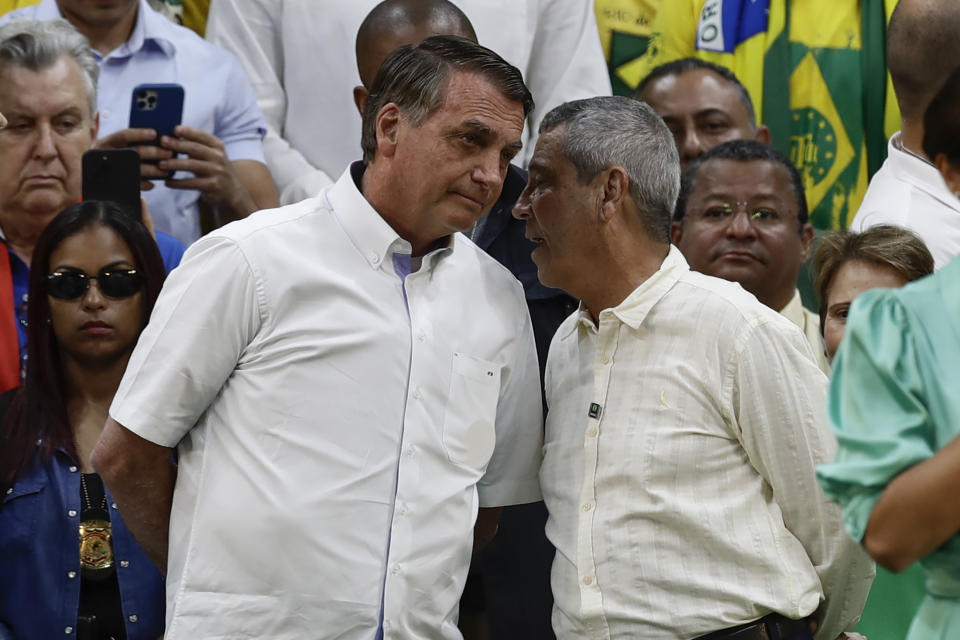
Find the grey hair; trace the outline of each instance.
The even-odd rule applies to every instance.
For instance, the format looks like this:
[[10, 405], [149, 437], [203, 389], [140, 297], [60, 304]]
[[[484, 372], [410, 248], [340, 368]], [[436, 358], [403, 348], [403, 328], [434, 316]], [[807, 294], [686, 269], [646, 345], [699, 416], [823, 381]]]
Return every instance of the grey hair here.
[[54, 19], [45, 21], [22, 19], [16, 19], [0, 27], [0, 65], [7, 64], [37, 72], [51, 68], [63, 55], [73, 59], [81, 70], [89, 103], [91, 116], [97, 112], [97, 85], [99, 74], [99, 66], [91, 50], [88, 40], [64, 19]]
[[565, 156], [577, 170], [578, 178], [582, 183], [590, 182], [601, 172], [614, 166], [623, 168], [629, 179], [629, 192], [638, 206], [645, 229], [652, 239], [669, 243], [671, 220], [680, 185], [680, 161], [674, 138], [660, 117], [647, 103], [620, 96], [592, 98], [567, 102], [553, 109], [544, 117], [539, 129], [541, 134], [556, 127], [564, 126], [562, 149]]

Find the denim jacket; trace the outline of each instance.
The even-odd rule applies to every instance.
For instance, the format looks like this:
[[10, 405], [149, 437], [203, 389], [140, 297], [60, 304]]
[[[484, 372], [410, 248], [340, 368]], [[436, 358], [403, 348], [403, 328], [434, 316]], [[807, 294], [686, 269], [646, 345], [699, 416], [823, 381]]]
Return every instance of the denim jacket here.
[[[71, 638], [75, 632], [81, 585], [78, 530], [81, 508], [79, 467], [67, 452], [58, 449], [48, 463], [40, 464], [38, 455], [23, 469], [0, 503], [0, 640]], [[165, 609], [164, 583], [161, 574], [134, 540], [108, 492], [108, 499], [115, 559], [126, 631], [129, 640], [155, 640], [163, 634]]]

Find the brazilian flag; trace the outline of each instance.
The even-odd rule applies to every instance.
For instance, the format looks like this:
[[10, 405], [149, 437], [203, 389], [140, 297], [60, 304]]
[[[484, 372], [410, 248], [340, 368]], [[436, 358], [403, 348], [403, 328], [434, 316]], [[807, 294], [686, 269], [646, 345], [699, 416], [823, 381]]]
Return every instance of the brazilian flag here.
[[838, 1], [834, 0], [671, 0], [663, 3], [655, 20], [647, 54], [634, 63], [641, 78], [657, 65], [683, 57], [698, 57], [730, 68], [749, 90], [761, 120], [772, 130], [774, 145], [789, 155], [803, 177], [814, 226], [820, 229], [846, 228], [861, 203], [869, 178], [885, 159], [887, 138], [899, 128], [899, 114], [885, 64], [885, 28], [897, 0]]
[[614, 95], [631, 97], [641, 77], [636, 63], [647, 51], [657, 11], [662, 2], [671, 0], [595, 0], [594, 5], [601, 43], [607, 63]]

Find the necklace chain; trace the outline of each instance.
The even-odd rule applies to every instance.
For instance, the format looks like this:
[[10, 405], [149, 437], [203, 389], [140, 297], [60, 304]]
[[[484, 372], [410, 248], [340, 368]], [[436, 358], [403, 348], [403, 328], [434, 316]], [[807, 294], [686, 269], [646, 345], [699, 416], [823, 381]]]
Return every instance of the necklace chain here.
[[[93, 508], [89, 495], [86, 480], [86, 474], [81, 474], [81, 486], [84, 499], [86, 503], [86, 510], [92, 510]], [[102, 501], [101, 510], [106, 511], [107, 502], [105, 490]]]

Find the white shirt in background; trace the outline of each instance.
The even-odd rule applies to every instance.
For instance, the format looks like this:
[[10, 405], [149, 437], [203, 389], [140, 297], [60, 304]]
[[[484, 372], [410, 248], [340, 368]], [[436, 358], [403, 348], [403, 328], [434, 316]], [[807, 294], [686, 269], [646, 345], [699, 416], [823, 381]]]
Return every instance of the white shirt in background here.
[[[234, 53], [240, 60], [252, 82], [269, 128], [263, 149], [284, 204], [311, 197], [361, 155], [360, 144], [361, 120], [353, 100], [352, 89], [360, 83], [354, 47], [360, 23], [380, 0], [218, 0], [211, 5], [206, 32], [208, 39]], [[537, 105], [527, 122], [522, 165], [532, 156], [537, 129], [543, 116], [552, 108], [569, 100], [611, 94], [611, 85], [599, 38], [592, 0], [457, 0], [456, 4], [470, 19], [481, 45], [491, 48], [521, 71]]]
[[832, 640], [857, 621], [873, 577], [873, 563], [844, 530], [840, 509], [824, 497], [815, 478], [814, 465], [831, 460], [836, 446], [825, 421], [826, 378], [814, 363], [809, 347], [797, 327], [733, 283], [692, 272], [673, 246], [661, 269], [615, 308], [601, 311], [597, 328], [583, 310], [565, 320], [552, 342], [545, 379], [548, 411], [541, 482], [549, 516], [546, 533], [557, 549], [551, 576], [555, 602], [552, 624], [559, 638], [683, 640], [758, 619], [773, 611], [797, 620], [813, 614], [826, 598], [821, 638]]
[[478, 508], [537, 501], [542, 429], [538, 371], [533, 335], [521, 287], [509, 272], [458, 233], [447, 246], [424, 256], [420, 269], [401, 279], [394, 263], [409, 260], [410, 249], [362, 197], [349, 171], [321, 196], [286, 208], [262, 212], [207, 235], [190, 248], [179, 268], [170, 274], [109, 411], [114, 419], [147, 440], [179, 450], [179, 467], [170, 524], [166, 639], [236, 638], [372, 640], [378, 627], [382, 602], [384, 638], [461, 638], [455, 620], [472, 550], [472, 531]]
[[960, 199], [947, 188], [940, 173], [933, 164], [902, 149], [900, 141], [901, 134], [897, 131], [888, 142], [888, 156], [881, 168], [871, 179], [863, 201], [850, 226], [851, 231], [861, 232], [873, 226], [884, 224], [896, 225], [913, 231], [924, 241], [934, 258], [936, 271], [941, 269], [960, 253]]

